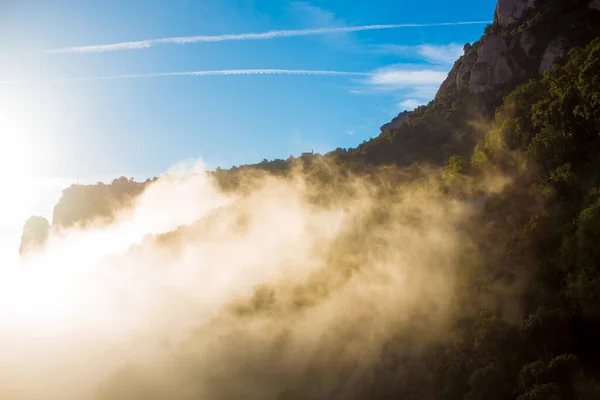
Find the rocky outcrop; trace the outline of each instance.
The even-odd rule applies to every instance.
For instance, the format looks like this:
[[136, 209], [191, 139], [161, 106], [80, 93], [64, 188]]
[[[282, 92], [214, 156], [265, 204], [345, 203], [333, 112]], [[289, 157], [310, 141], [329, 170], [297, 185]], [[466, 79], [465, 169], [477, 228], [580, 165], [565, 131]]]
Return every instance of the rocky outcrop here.
[[498, 0], [496, 11], [496, 20], [499, 25], [504, 28], [520, 21], [524, 16], [527, 11], [535, 6], [535, 0]]
[[539, 73], [541, 74], [551, 69], [554, 64], [562, 57], [567, 53], [569, 44], [565, 38], [558, 38], [551, 41], [546, 48], [544, 52], [543, 57], [539, 69]]
[[[592, 26], [600, 26], [600, 16], [594, 10], [600, 11], [600, 0], [566, 1], [562, 4], [553, 3], [552, 14], [537, 13], [535, 18], [526, 21], [527, 16], [533, 7], [544, 7], [541, 1], [527, 0], [497, 0], [495, 23], [487, 28], [483, 37], [472, 45], [466, 44], [464, 48], [464, 55], [457, 61], [438, 91], [436, 99], [452, 96], [456, 90], [473, 94], [485, 94], [498, 90], [503, 91], [536, 77], [550, 69], [566, 55], [570, 47], [581, 45], [583, 36], [594, 34]], [[583, 20], [581, 29], [565, 28], [564, 24], [554, 27], [552, 21], [569, 20]]]
[[382, 133], [386, 130], [392, 129], [398, 126], [402, 123], [405, 122], [412, 111], [403, 111], [390, 122], [385, 124], [380, 128]]
[[74, 185], [64, 190], [59, 202], [55, 206], [53, 212], [53, 227], [60, 228], [68, 228], [78, 224], [84, 225], [93, 221], [101, 221], [108, 222], [113, 219], [117, 212], [128, 205], [132, 200], [144, 190], [149, 181], [143, 182], [137, 182], [132, 179], [121, 177], [113, 180], [110, 184], [99, 183], [95, 185]]
[[27, 220], [24, 226], [19, 250], [19, 254], [22, 256], [32, 251], [43, 247], [47, 240], [50, 230], [50, 224], [44, 217], [34, 216]]
[[[510, 82], [519, 71], [514, 70], [515, 64], [510, 62], [507, 44], [503, 37], [496, 35], [491, 35], [484, 40], [480, 46], [476, 63], [472, 65], [469, 83], [469, 91], [472, 93], [482, 93], [491, 90], [500, 85]], [[465, 69], [473, 60], [465, 60]]]

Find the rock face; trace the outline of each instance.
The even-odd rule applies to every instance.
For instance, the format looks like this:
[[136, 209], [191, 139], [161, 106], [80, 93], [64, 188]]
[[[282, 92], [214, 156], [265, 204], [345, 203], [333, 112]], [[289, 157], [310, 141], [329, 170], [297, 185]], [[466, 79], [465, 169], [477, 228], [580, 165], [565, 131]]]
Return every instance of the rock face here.
[[459, 89], [464, 89], [469, 87], [470, 74], [475, 64], [477, 63], [478, 57], [477, 53], [475, 52], [464, 57], [463, 61], [460, 66], [456, 78], [456, 84]]
[[398, 126], [402, 123], [407, 120], [408, 117], [411, 113], [411, 111], [403, 111], [390, 122], [385, 124], [380, 128], [382, 133], [386, 130], [392, 129]]
[[533, 48], [536, 43], [535, 37], [531, 29], [525, 29], [521, 34], [518, 39], [519, 46], [527, 57], [531, 57], [532, 56], [531, 52]]
[[[542, 74], [559, 62], [572, 46], [577, 45], [581, 33], [577, 30], [559, 29], [544, 21], [544, 13], [538, 13], [538, 17], [526, 22], [525, 18], [531, 8], [544, 6], [540, 1], [530, 0], [497, 0], [495, 23], [487, 28], [483, 37], [472, 45], [464, 45], [465, 53], [456, 63], [439, 89], [436, 98], [452, 96], [455, 90], [476, 94], [483, 94], [510, 88]], [[589, 18], [588, 25], [600, 24], [600, 15], [595, 13], [600, 10], [600, 0], [585, 0], [581, 2], [565, 0], [564, 7], [552, 12], [568, 12], [576, 19], [586, 12]]]
[[125, 177], [121, 177], [113, 180], [110, 184], [84, 185], [74, 185], [64, 190], [59, 202], [55, 205], [52, 218], [53, 222], [53, 227], [60, 228], [66, 228], [74, 226], [76, 224], [83, 224], [91, 222], [95, 220], [109, 221], [115, 216], [117, 211], [127, 206], [131, 200], [145, 189], [147, 182], [136, 182]]
[[527, 11], [535, 6], [535, 0], [498, 0], [496, 11], [496, 19], [499, 25], [504, 28], [509, 26], [521, 20]]
[[44, 217], [34, 216], [27, 220], [24, 226], [19, 250], [19, 254], [23, 255], [33, 250], [40, 248], [46, 243], [50, 230], [50, 224]]
[[[472, 93], [482, 93], [493, 89], [499, 85], [507, 83], [511, 81], [517, 71], [513, 71], [509, 58], [508, 48], [504, 38], [497, 35], [493, 35], [488, 37], [482, 42], [480, 46], [476, 63], [472, 66], [469, 84], [469, 91]], [[465, 60], [465, 68], [472, 62], [472, 60]]]
[[554, 64], [563, 56], [565, 55], [568, 50], [568, 41], [564, 38], [558, 38], [551, 41], [546, 48], [543, 55], [542, 61], [540, 65], [539, 72], [541, 74], [551, 69]]

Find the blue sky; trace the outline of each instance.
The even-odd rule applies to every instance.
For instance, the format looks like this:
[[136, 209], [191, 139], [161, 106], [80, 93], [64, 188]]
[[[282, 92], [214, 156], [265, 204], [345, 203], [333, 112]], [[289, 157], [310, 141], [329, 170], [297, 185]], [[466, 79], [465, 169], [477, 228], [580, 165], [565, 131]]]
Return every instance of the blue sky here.
[[[102, 48], [82, 49], [78, 47], [187, 36], [209, 36], [389, 24], [429, 24], [492, 20], [496, 0], [440, 1], [347, 1], [337, 0], [301, 2], [267, 0], [161, 1], [140, 0], [54, 1], [0, 0], [0, 83], [0, 105], [6, 122], [2, 134], [10, 149], [9, 135], [23, 137], [32, 156], [36, 177], [94, 180], [126, 175], [142, 179], [160, 174], [176, 162], [201, 157], [212, 169], [284, 157], [312, 150], [323, 152], [340, 147], [352, 147], [379, 134], [379, 127], [404, 109], [429, 101], [465, 43], [479, 39], [486, 24], [413, 27], [299, 35], [276, 34], [267, 39], [226, 40], [206, 39], [192, 43], [165, 42], [134, 50], [148, 42], [121, 45], [109, 52]], [[167, 74], [179, 72], [250, 69], [328, 71], [365, 73], [354, 76], [263, 74], [192, 76]], [[81, 78], [113, 77], [128, 74], [130, 78], [77, 80]]]

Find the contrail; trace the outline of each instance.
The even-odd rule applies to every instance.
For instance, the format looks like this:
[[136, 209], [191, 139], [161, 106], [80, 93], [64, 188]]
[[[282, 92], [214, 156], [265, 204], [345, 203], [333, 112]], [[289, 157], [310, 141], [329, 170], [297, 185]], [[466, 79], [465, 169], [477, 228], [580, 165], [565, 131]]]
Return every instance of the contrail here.
[[[188, 76], [215, 76], [238, 75], [295, 75], [340, 76], [360, 76], [364, 77], [373, 75], [372, 73], [364, 72], [334, 71], [336, 70], [310, 70], [288, 69], [237, 69], [235, 70], [217, 70], [195, 71], [172, 72], [140, 74], [131, 74], [87, 77], [62, 78], [50, 80], [50, 82], [98, 81], [103, 80], [134, 79], [144, 79], [165, 77]], [[31, 83], [32, 81], [14, 81], [0, 81], [0, 84], [8, 84]]]
[[263, 40], [284, 37], [318, 35], [374, 30], [398, 29], [402, 28], [421, 27], [434, 27], [489, 24], [493, 21], [469, 21], [467, 22], [457, 22], [414, 24], [389, 24], [369, 25], [348, 27], [328, 28], [293, 30], [277, 30], [260, 33], [231, 34], [207, 36], [197, 36], [175, 37], [122, 42], [118, 43], [85, 46], [67, 47], [51, 49], [45, 52], [55, 54], [66, 53], [93, 53], [132, 50], [151, 48], [156, 45], [165, 44], [186, 44], [204, 42], [237, 41], [240, 40]]

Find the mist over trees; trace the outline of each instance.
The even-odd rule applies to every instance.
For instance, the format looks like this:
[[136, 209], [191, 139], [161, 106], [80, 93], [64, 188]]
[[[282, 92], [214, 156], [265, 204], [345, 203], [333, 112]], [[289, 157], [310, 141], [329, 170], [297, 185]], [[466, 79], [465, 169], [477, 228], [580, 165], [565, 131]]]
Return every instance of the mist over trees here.
[[[511, 39], [529, 28], [537, 41], [531, 51], [539, 53], [535, 63], [518, 79], [491, 92], [473, 95], [454, 82], [441, 88], [434, 101], [413, 111], [402, 124], [384, 130], [378, 137], [354, 148], [260, 163], [206, 173], [224, 193], [243, 193], [251, 197], [261, 179], [271, 176], [292, 181], [299, 173], [311, 189], [306, 195], [308, 203], [329, 208], [363, 190], [375, 205], [353, 223], [354, 230], [339, 236], [324, 256], [327, 265], [293, 287], [273, 284], [256, 287], [252, 294], [228, 303], [215, 318], [175, 350], [164, 375], [178, 378], [162, 382], [161, 377], [141, 367], [125, 366], [106, 380], [99, 390], [98, 399], [209, 398], [271, 398], [279, 400], [308, 399], [539, 399], [600, 399], [600, 13], [583, 1], [540, 1], [521, 23], [503, 28], [496, 22], [488, 27], [484, 36], [497, 35]], [[369, 265], [372, 254], [386, 254], [407, 241], [400, 227], [409, 226], [412, 232], [428, 232], [432, 225], [439, 226], [448, 241], [438, 242], [428, 235], [417, 236], [411, 247], [424, 246], [409, 262], [420, 268], [410, 270], [423, 282], [413, 298], [398, 300], [386, 291], [367, 291], [373, 305], [354, 319], [335, 318], [325, 323], [317, 310], [356, 279], [375, 279]], [[122, 177], [106, 185], [75, 185], [65, 190], [54, 211], [53, 223], [34, 217], [25, 224], [22, 252], [41, 244], [50, 231], [98, 221], [110, 222], [119, 210], [131, 204], [152, 182], [139, 183]], [[221, 214], [217, 213], [150, 240], [153, 246], [170, 246], [183, 238], [199, 241], [217, 228]], [[545, 45], [556, 36], [564, 36], [574, 45], [552, 68], [540, 75], [537, 70]], [[302, 321], [306, 314], [329, 329], [307, 346], [285, 323]], [[236, 214], [235, 228], [244, 231], [252, 216], [225, 208], [223, 214]], [[437, 294], [435, 277], [452, 280], [454, 290]], [[309, 348], [315, 353], [297, 355], [292, 345]], [[213, 331], [223, 335], [206, 344]], [[449, 75], [456, 81], [459, 63]], [[357, 189], [356, 180], [370, 182]], [[465, 48], [465, 58], [476, 46]]]

